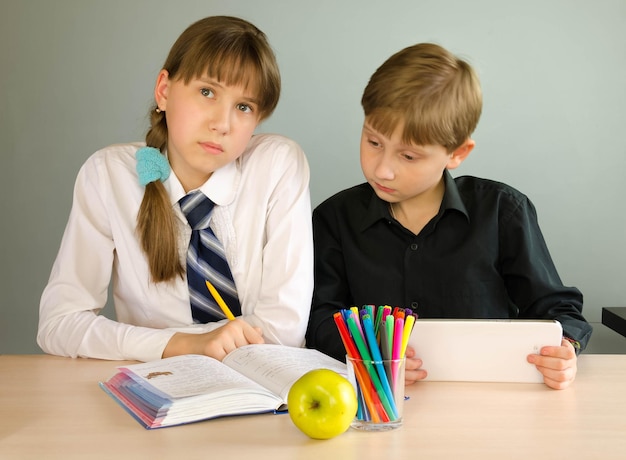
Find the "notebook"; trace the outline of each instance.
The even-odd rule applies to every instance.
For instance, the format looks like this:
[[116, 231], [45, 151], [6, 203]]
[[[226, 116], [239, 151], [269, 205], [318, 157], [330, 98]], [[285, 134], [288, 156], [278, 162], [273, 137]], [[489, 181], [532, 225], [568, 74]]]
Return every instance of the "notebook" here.
[[427, 381], [515, 382], [524, 382], [543, 383], [543, 377], [533, 364], [527, 363], [527, 354], [538, 353], [541, 347], [551, 345], [560, 346], [562, 337], [562, 326], [555, 320], [451, 320], [417, 319], [408, 344], [415, 349], [417, 357], [423, 360], [423, 368], [428, 372]]

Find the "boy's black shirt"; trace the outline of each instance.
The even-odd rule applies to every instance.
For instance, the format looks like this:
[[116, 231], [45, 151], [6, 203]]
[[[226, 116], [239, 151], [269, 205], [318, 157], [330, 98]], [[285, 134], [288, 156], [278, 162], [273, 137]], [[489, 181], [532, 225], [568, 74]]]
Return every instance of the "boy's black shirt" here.
[[581, 314], [583, 298], [579, 290], [562, 284], [539, 227], [534, 206], [525, 195], [505, 184], [469, 176], [454, 178], [446, 171], [444, 175], [446, 189], [439, 213], [416, 235], [404, 228], [391, 217], [388, 203], [377, 197], [369, 184], [364, 183], [338, 193], [320, 204], [313, 212], [313, 223], [315, 250], [315, 287], [310, 320], [306, 338], [308, 347], [315, 348], [339, 359], [345, 359], [345, 351], [331, 315], [340, 309], [368, 304], [398, 306], [412, 309], [422, 318], [497, 318], [556, 319], [562, 324], [565, 336], [580, 342], [582, 351], [587, 344], [593, 329]]

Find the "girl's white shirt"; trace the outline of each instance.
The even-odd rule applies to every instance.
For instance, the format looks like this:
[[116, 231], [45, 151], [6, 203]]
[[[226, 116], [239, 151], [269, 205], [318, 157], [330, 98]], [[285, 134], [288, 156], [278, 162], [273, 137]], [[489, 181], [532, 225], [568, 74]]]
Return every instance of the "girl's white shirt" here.
[[[61, 356], [148, 361], [159, 359], [168, 341], [175, 332], [202, 333], [216, 328], [223, 323], [194, 324], [191, 315], [186, 277], [166, 283], [152, 283], [146, 258], [136, 234], [136, 219], [144, 191], [137, 178], [135, 153], [144, 143], [112, 145], [93, 154], [79, 171], [74, 190], [73, 205], [57, 257], [48, 283], [42, 294], [37, 342], [45, 352]], [[223, 245], [238, 291], [243, 317], [249, 324], [261, 327], [266, 342], [303, 347], [313, 288], [313, 247], [309, 185], [310, 171], [305, 154], [295, 142], [282, 136], [265, 134], [254, 136], [240, 158], [216, 171], [200, 189], [216, 203], [210, 225]], [[184, 267], [191, 230], [177, 202], [186, 193], [173, 171], [165, 183], [178, 223], [180, 260]], [[98, 314], [106, 303], [110, 284], [117, 321]]]

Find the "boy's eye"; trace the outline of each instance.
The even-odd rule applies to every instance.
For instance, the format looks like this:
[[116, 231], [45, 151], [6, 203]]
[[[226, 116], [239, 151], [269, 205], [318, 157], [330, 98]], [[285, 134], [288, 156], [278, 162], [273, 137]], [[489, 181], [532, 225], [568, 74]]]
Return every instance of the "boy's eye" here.
[[374, 147], [380, 147], [380, 143], [375, 140], [371, 139], [369, 139], [368, 142]]
[[249, 105], [247, 104], [241, 103], [237, 105], [237, 109], [241, 111], [246, 113], [250, 113], [253, 112], [253, 108]]
[[207, 88], [202, 88], [200, 91], [203, 96], [206, 97], [213, 97], [214, 95], [213, 91], [211, 89]]

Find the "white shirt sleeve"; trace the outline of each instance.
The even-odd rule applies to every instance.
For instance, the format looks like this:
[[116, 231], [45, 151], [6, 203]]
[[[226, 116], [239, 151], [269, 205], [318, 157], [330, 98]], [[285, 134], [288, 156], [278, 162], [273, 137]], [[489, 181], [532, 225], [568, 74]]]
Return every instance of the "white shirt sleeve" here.
[[[37, 339], [40, 346], [46, 353], [74, 357], [78, 356], [108, 359], [129, 359], [148, 360], [160, 358], [162, 351], [174, 332], [114, 321], [98, 314], [105, 305], [114, 264], [118, 264], [117, 251], [133, 244], [134, 234], [121, 229], [134, 228], [134, 222], [119, 222], [126, 211], [115, 207], [115, 193], [129, 197], [126, 209], [139, 208], [130, 197], [141, 198], [142, 189], [130, 183], [112, 193], [117, 181], [124, 183], [133, 177], [124, 166], [134, 159], [135, 148], [129, 146], [125, 149], [113, 148], [98, 152], [91, 157], [80, 170], [75, 184], [73, 204], [57, 258], [54, 263], [49, 282], [42, 295]], [[112, 180], [113, 171], [120, 175], [116, 180]]]

